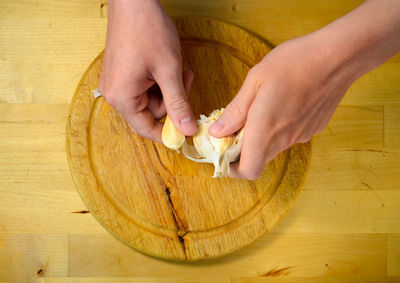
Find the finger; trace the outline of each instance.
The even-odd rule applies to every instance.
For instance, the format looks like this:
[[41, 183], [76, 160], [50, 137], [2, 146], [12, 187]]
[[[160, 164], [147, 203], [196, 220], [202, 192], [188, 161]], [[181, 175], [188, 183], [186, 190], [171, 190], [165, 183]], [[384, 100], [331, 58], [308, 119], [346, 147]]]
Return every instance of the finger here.
[[209, 133], [213, 136], [220, 138], [234, 133], [243, 127], [245, 123], [248, 111], [254, 99], [259, 85], [255, 76], [250, 72], [249, 73], [242, 86], [240, 90], [231, 102], [227, 106], [217, 121], [212, 124], [209, 128]]
[[173, 123], [182, 134], [190, 136], [196, 134], [197, 128], [193, 113], [191, 109], [187, 95], [183, 84], [182, 73], [180, 66], [179, 68], [172, 68], [160, 74], [155, 78], [160, 87], [162, 92], [165, 105], [167, 112], [171, 119]]
[[[148, 107], [150, 111], [154, 116], [157, 119], [159, 119], [166, 115], [166, 109], [164, 101], [162, 98], [162, 94], [158, 84], [155, 84], [147, 91], [149, 99], [148, 103]], [[194, 73], [190, 70], [184, 70], [182, 76], [185, 92], [188, 93], [190, 90], [191, 85], [193, 81], [194, 75]]]
[[163, 124], [154, 119], [154, 115], [147, 108], [140, 112], [133, 113], [125, 117], [127, 121], [135, 131], [138, 134], [143, 137], [148, 138], [152, 140], [158, 142], [162, 144], [161, 135]]
[[148, 103], [147, 107], [154, 116], [156, 119], [160, 119], [162, 117], [166, 115], [166, 110], [164, 102], [162, 98], [162, 94], [158, 84], [154, 83], [154, 85], [148, 89], [147, 93], [148, 97]]
[[229, 176], [239, 178], [243, 178], [251, 180], [255, 180], [261, 173], [264, 167], [269, 145], [273, 137], [268, 134], [265, 130], [268, 125], [264, 101], [256, 97], [249, 110], [249, 114], [245, 126], [243, 136], [243, 145], [239, 162], [235, 163], [230, 166], [230, 171]]
[[310, 141], [312, 137], [307, 136], [300, 138], [298, 141], [298, 143], [306, 143]]
[[127, 122], [134, 130], [138, 134], [146, 138], [148, 138], [161, 143], [161, 138], [162, 124], [155, 120], [154, 116], [151, 112], [146, 106], [148, 105], [149, 101], [149, 97], [145, 94], [143, 95], [131, 97], [124, 96], [123, 103], [118, 103], [118, 108], [116, 108], [121, 114]]
[[147, 107], [149, 110], [157, 120], [162, 118], [162, 117], [166, 115], [166, 110], [165, 105], [163, 99], [156, 95], [152, 93], [148, 93], [148, 103]]
[[251, 150], [251, 147], [259, 146], [257, 142], [256, 143], [257, 138], [252, 137], [251, 129], [248, 129], [246, 125], [245, 132], [243, 138], [243, 145], [239, 162], [234, 163], [230, 165], [230, 169], [229, 176], [235, 178], [244, 178], [250, 180], [254, 180], [258, 178], [262, 171], [264, 167], [265, 163], [265, 157], [266, 153], [260, 148], [257, 150]]
[[269, 94], [278, 92], [272, 84], [269, 84], [258, 92], [258, 93], [250, 107], [245, 125], [243, 137], [243, 144], [240, 159], [238, 163], [234, 164], [230, 167], [230, 176], [252, 180], [257, 179], [263, 170], [265, 163], [269, 161], [281, 151], [287, 148], [288, 140], [283, 134], [285, 129], [282, 130], [276, 127], [280, 114], [279, 110], [274, 106], [273, 97]]
[[[275, 135], [266, 137], [260, 148], [255, 150], [250, 150], [251, 146], [260, 146], [260, 145], [251, 145], [251, 141], [248, 147], [243, 148], [241, 153], [240, 162], [234, 163], [230, 165], [230, 172], [229, 176], [236, 178], [244, 178], [252, 180], [257, 179], [262, 172], [266, 164], [273, 160], [277, 155], [286, 150], [294, 144], [293, 140], [291, 137], [290, 132], [282, 131]], [[257, 154], [253, 156], [259, 156], [259, 158], [251, 157], [254, 152]], [[245, 142], [242, 143], [245, 145]]]

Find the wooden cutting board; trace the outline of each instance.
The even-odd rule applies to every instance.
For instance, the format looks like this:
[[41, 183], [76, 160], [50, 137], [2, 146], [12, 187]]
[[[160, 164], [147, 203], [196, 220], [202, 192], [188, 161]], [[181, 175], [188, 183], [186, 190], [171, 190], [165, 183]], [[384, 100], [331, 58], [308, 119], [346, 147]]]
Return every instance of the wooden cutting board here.
[[[299, 193], [310, 161], [310, 144], [299, 144], [282, 153], [266, 166], [260, 178], [254, 181], [225, 178], [212, 179], [213, 165], [195, 163], [161, 145], [136, 135], [123, 119], [102, 97], [94, 99], [92, 92], [97, 86], [102, 67], [103, 53], [101, 53], [88, 68], [78, 86], [72, 101], [67, 123], [67, 155], [74, 182], [83, 200], [95, 218], [114, 236], [129, 246], [147, 254], [166, 259], [189, 261], [225, 255], [247, 245], [271, 229], [289, 210]], [[195, 71], [195, 79], [189, 97], [196, 117], [226, 105], [235, 96], [248, 72], [271, 48], [257, 36], [233, 25], [205, 18], [188, 17], [175, 19], [182, 44], [184, 65]]]

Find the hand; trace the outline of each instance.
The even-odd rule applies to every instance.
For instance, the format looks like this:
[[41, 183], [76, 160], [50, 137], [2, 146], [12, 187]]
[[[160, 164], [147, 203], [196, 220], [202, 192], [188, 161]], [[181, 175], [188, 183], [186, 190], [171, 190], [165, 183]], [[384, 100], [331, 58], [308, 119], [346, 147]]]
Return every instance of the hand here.
[[[196, 125], [192, 111], [188, 102], [187, 93], [193, 79], [193, 73], [189, 71], [182, 72], [182, 64], [179, 39], [174, 24], [156, 0], [141, 1], [137, 0], [112, 0], [109, 6], [109, 19], [107, 33], [106, 47], [102, 72], [99, 84], [99, 90], [111, 106], [118, 110], [134, 130], [140, 135], [161, 143], [162, 124], [156, 120], [168, 113], [172, 121], [179, 131], [186, 135], [193, 135], [196, 131]], [[162, 93], [162, 98], [154, 91], [156, 82]]]
[[220, 119], [209, 128], [209, 133], [216, 137], [226, 136], [245, 126], [240, 162], [235, 164], [231, 164], [230, 176], [251, 179], [256, 179], [261, 173], [265, 164], [282, 151], [297, 143], [303, 143], [309, 141], [313, 135], [319, 132], [326, 126], [338, 104], [351, 83], [349, 79], [336, 71], [335, 65], [327, 61], [323, 51], [319, 50], [313, 36], [307, 36], [288, 41], [272, 50], [261, 62], [251, 69], [242, 87], [236, 96], [226, 108]]
[[243, 144], [239, 163], [231, 164], [230, 176], [251, 179], [256, 179], [261, 173], [265, 163], [272, 159], [279, 153], [294, 144], [307, 142], [315, 134], [321, 131], [328, 123], [335, 109], [351, 84], [359, 77], [386, 61], [400, 50], [400, 6], [397, 0], [369, 0], [353, 11], [323, 28], [308, 35], [285, 42], [274, 49], [258, 64], [251, 69], [240, 91], [227, 107], [222, 115], [209, 129], [209, 133], [216, 137], [222, 137], [233, 133], [244, 126]]

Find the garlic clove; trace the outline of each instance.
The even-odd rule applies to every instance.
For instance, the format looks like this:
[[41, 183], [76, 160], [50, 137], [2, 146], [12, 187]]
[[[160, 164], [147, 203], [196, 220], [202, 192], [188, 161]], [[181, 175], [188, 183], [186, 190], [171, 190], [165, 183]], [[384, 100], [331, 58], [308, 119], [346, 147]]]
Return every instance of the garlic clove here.
[[177, 130], [177, 129], [172, 122], [169, 116], [167, 114], [162, 131], [162, 141], [165, 146], [171, 149], [176, 150], [177, 150], [182, 146], [185, 141], [185, 136]]

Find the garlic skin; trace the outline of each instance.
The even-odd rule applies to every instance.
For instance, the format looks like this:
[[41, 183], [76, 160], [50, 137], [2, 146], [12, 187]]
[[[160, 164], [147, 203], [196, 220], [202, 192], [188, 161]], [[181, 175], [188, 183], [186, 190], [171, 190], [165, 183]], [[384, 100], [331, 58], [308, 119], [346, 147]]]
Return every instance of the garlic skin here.
[[92, 90], [93, 94], [93, 95], [95, 99], [101, 96], [101, 94], [98, 89], [94, 89], [96, 90]]

